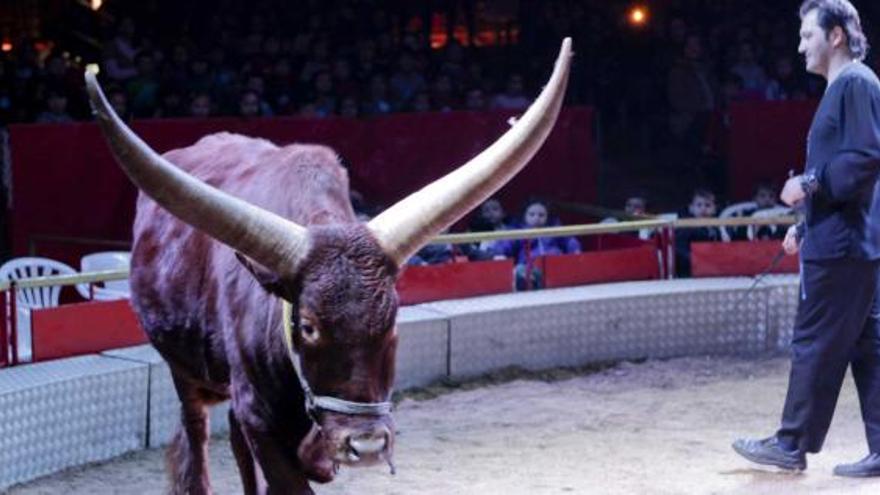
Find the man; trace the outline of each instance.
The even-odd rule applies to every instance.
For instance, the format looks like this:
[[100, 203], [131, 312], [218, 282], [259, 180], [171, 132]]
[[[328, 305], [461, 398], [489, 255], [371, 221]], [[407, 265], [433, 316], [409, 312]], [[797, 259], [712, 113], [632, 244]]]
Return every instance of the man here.
[[875, 74], [862, 63], [867, 47], [857, 11], [848, 0], [805, 0], [800, 9], [801, 24], [799, 52], [805, 56], [807, 70], [827, 78], [828, 86], [810, 128], [805, 173], [787, 180], [780, 197], [788, 206], [804, 205], [805, 221], [789, 230], [782, 244], [789, 255], [800, 251], [802, 265], [800, 298], [793, 332], [791, 373], [780, 429], [771, 437], [760, 440], [736, 440], [732, 448], [751, 461], [787, 469], [806, 469], [806, 454], [820, 451], [832, 418], [836, 402], [847, 368], [851, 365], [860, 400], [869, 449], [868, 457], [852, 464], [837, 465], [835, 475], [860, 477], [880, 476], [880, 308], [877, 295], [880, 240], [880, 84]]

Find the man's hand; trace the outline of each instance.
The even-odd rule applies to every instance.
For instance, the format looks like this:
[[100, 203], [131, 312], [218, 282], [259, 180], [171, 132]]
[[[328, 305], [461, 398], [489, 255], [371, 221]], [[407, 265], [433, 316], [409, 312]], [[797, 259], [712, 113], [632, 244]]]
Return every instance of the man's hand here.
[[784, 239], [782, 243], [782, 247], [787, 255], [793, 255], [798, 253], [799, 249], [799, 242], [797, 238], [797, 225], [791, 225], [788, 230]]
[[793, 176], [787, 180], [780, 195], [780, 199], [787, 205], [791, 207], [795, 207], [802, 202], [806, 195], [805, 191], [803, 189], [801, 179], [802, 181], [802, 176]]

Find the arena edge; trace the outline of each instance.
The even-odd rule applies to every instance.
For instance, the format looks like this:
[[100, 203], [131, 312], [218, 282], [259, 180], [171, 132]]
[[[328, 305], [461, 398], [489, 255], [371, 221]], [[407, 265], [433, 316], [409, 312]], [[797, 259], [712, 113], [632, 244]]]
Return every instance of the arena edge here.
[[[640, 358], [665, 358], [690, 355], [757, 355], [787, 349], [797, 296], [797, 276], [779, 276], [765, 281], [752, 290], [751, 278], [700, 279], [607, 284], [437, 302], [401, 308], [398, 317], [399, 342], [397, 389], [422, 386], [445, 377], [468, 378], [508, 366], [536, 369]], [[149, 345], [92, 355], [0, 370], [0, 489], [68, 468], [111, 458], [130, 451], [163, 445], [170, 440], [178, 406], [166, 365]], [[226, 405], [212, 410], [212, 432], [226, 432]]]

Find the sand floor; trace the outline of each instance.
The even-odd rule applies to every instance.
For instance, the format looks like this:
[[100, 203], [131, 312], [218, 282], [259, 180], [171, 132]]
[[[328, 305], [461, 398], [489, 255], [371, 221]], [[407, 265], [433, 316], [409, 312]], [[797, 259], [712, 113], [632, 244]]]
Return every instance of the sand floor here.
[[[756, 467], [734, 454], [729, 443], [738, 436], [766, 436], [774, 431], [783, 402], [788, 370], [786, 359], [688, 358], [637, 364], [625, 363], [591, 374], [549, 379], [547, 374], [528, 379], [461, 389], [428, 399], [405, 398], [397, 408], [396, 477], [383, 467], [342, 471], [334, 483], [314, 486], [317, 494], [576, 494], [880, 494], [880, 480], [856, 480], [832, 477], [831, 470], [836, 463], [856, 460], [867, 453], [854, 386], [848, 377], [824, 451], [808, 458], [808, 471], [798, 474]], [[110, 462], [71, 470], [11, 489], [11, 494], [160, 494], [166, 489], [163, 453], [157, 449], [132, 454]], [[212, 481], [216, 494], [234, 494], [241, 490], [231, 453], [224, 437], [212, 440]]]

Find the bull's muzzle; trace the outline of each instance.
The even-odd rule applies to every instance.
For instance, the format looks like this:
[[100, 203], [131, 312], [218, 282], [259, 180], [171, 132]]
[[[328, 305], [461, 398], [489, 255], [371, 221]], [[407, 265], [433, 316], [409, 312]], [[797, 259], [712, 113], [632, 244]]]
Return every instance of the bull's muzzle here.
[[358, 466], [375, 464], [384, 460], [390, 441], [391, 433], [385, 425], [378, 425], [367, 432], [354, 432], [345, 437], [342, 447], [336, 460], [345, 464]]

